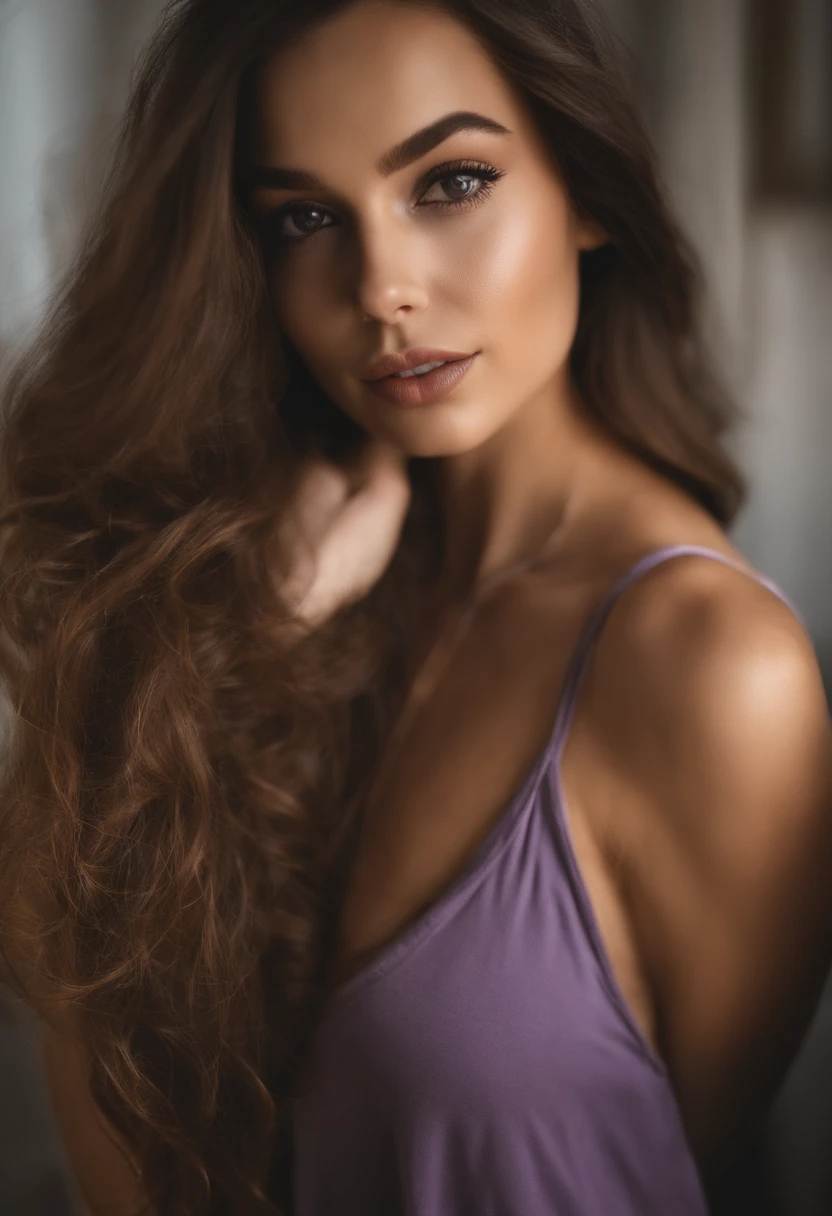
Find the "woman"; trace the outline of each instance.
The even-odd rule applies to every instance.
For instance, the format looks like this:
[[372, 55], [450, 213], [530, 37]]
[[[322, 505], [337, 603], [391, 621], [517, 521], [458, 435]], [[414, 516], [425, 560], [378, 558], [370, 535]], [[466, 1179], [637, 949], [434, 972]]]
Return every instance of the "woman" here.
[[24, 994], [45, 1015], [47, 1076], [70, 1159], [91, 1212], [356, 1213], [704, 1213], [705, 1181], [777, 1086], [812, 1015], [829, 961], [830, 723], [812, 647], [786, 599], [742, 558], [724, 533], [741, 500], [742, 480], [719, 442], [730, 417], [699, 351], [692, 260], [663, 203], [650, 150], [598, 27], [577, 0], [450, 0], [442, 6], [399, 0], [192, 0], [171, 5], [139, 79], [105, 208], [34, 353], [12, 382], [3, 438], [5, 675], [17, 714], [2, 790], [4, 953]]

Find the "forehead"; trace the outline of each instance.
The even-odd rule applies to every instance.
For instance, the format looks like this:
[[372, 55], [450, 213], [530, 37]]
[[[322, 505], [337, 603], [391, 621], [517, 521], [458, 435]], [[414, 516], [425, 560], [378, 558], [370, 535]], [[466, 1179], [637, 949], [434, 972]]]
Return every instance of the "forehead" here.
[[473, 110], [494, 118], [515, 131], [524, 125], [521, 107], [512, 90], [471, 31], [441, 9], [393, 0], [359, 0], [320, 28], [308, 32], [299, 44], [272, 57], [263, 67], [258, 84], [258, 146], [270, 161], [312, 169], [318, 165], [331, 169], [339, 159], [346, 166], [358, 156], [372, 164], [380, 152], [443, 114], [458, 110]]

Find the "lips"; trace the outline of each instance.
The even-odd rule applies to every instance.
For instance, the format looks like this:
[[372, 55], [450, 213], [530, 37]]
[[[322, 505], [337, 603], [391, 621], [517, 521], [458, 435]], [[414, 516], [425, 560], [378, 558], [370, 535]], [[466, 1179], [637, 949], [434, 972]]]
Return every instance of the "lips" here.
[[471, 352], [452, 351], [433, 348], [414, 348], [405, 352], [388, 354], [374, 361], [368, 369], [363, 379], [373, 382], [400, 372], [412, 370], [424, 364], [433, 363], [454, 363], [473, 357]]
[[368, 390], [391, 405], [408, 407], [432, 405], [448, 396], [466, 376], [478, 356], [478, 352], [472, 355], [448, 362], [427, 373], [403, 378], [390, 375], [366, 382]]

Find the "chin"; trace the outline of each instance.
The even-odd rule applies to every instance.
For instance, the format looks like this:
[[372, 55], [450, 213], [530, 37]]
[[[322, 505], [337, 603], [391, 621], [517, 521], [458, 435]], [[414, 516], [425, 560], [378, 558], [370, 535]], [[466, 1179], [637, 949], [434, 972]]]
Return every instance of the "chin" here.
[[[480, 418], [475, 420], [449, 417], [447, 411], [443, 417], [438, 414], [439, 406], [429, 407], [412, 407], [405, 416], [400, 415], [391, 419], [387, 426], [376, 421], [367, 428], [378, 438], [393, 443], [409, 456], [418, 457], [444, 457], [459, 456], [476, 450], [500, 429], [500, 423]], [[434, 411], [433, 417], [428, 416], [430, 410]]]

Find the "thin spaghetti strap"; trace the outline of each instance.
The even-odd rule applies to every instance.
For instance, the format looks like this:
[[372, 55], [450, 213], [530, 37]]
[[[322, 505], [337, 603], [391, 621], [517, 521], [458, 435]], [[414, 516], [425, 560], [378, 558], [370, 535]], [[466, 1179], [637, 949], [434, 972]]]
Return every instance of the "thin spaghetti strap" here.
[[693, 555], [708, 557], [740, 570], [764, 585], [790, 609], [808, 634], [806, 623], [800, 611], [784, 592], [770, 579], [745, 565], [713, 549], [691, 544], [680, 544], [663, 547], [639, 559], [620, 576], [588, 619], [580, 634], [568, 665], [560, 701], [547, 754], [547, 762], [559, 764], [577, 704], [578, 697], [586, 672], [593, 645], [611, 609], [621, 594], [647, 572], [665, 561], [678, 556]]

